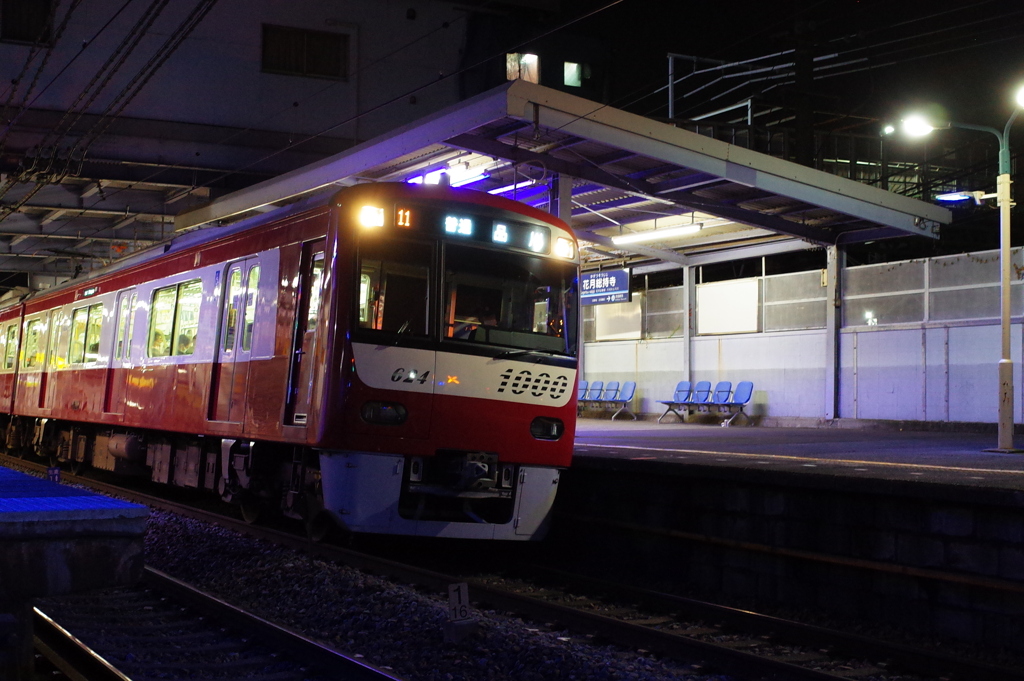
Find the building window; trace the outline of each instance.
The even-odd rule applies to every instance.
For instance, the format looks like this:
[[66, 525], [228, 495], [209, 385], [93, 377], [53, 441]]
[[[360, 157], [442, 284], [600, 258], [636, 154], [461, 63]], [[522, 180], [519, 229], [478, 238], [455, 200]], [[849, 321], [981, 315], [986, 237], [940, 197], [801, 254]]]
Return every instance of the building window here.
[[513, 80], [520, 79], [539, 84], [540, 82], [540, 73], [539, 58], [536, 54], [520, 53], [510, 53], [506, 55], [506, 74], [508, 80]]
[[317, 31], [263, 24], [262, 71], [272, 73], [346, 80], [348, 71], [349, 36], [345, 34]]
[[33, 44], [38, 43], [48, 43], [50, 39], [50, 27], [48, 22], [50, 15], [53, 0], [3, 0], [0, 4], [0, 40]]
[[563, 85], [571, 87], [582, 87], [584, 78], [589, 77], [589, 69], [586, 65], [572, 62], [563, 62], [563, 69], [564, 74], [563, 79]]

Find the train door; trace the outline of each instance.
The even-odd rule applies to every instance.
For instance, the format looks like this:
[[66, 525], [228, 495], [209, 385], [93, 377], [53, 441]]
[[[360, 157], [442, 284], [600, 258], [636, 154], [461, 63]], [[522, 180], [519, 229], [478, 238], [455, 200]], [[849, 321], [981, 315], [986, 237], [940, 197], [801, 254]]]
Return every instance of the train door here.
[[118, 292], [115, 304], [116, 329], [113, 335], [113, 346], [110, 353], [110, 362], [107, 372], [107, 380], [103, 412], [123, 415], [129, 369], [132, 367], [131, 344], [133, 333], [135, 304], [137, 299], [137, 292], [133, 289]]
[[321, 239], [303, 245], [298, 310], [293, 341], [292, 358], [285, 414], [285, 425], [306, 425], [314, 388], [313, 358], [316, 346], [316, 331], [320, 312], [325, 263], [325, 240]]
[[259, 257], [251, 257], [229, 265], [225, 279], [218, 341], [215, 349], [209, 410], [209, 420], [239, 423], [243, 421], [258, 290], [261, 267]]

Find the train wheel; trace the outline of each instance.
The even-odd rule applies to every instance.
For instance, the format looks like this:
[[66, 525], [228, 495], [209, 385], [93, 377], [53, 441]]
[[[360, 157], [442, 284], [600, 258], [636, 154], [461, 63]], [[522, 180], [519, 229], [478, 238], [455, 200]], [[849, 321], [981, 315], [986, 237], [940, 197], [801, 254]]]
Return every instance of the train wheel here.
[[335, 520], [328, 513], [321, 511], [306, 521], [307, 538], [314, 543], [328, 543], [336, 545], [346, 545], [352, 542], [354, 535], [349, 531], [339, 526]]
[[329, 515], [323, 512], [320, 512], [307, 519], [305, 523], [307, 536], [312, 541], [318, 543], [325, 541], [332, 533], [337, 528]]
[[255, 524], [263, 517], [265, 508], [261, 500], [257, 498], [245, 500], [240, 503], [240, 511], [244, 521], [249, 524]]

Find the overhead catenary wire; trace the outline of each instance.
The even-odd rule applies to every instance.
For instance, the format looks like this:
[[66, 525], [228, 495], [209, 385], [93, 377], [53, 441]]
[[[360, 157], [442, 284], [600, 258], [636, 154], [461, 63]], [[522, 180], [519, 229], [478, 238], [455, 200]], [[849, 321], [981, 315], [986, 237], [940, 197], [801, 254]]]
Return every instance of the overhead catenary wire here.
[[152, 0], [150, 5], [127, 33], [121, 42], [110, 55], [103, 65], [97, 69], [91, 81], [86, 85], [58, 123], [42, 142], [41, 146], [49, 145], [52, 136], [57, 135], [56, 144], [67, 135], [109, 84], [141, 42], [167, 5], [170, 0]]
[[[479, 66], [503, 53], [495, 53], [468, 66], [445, 75], [437, 80], [427, 83], [388, 101], [382, 103], [317, 133], [306, 137], [258, 160], [212, 179], [199, 186], [207, 186], [233, 174], [244, 170], [252, 166], [330, 132], [357, 119], [410, 96], [437, 83]], [[620, 3], [625, 0], [613, 0], [598, 8], [585, 13], [507, 49], [518, 49], [532, 41], [538, 40]], [[54, 230], [50, 233], [56, 233], [60, 228], [87, 211], [89, 207], [84, 207], [78, 213], [55, 223]], [[140, 181], [145, 182], [155, 178], [164, 171], [161, 169]], [[422, 37], [406, 44], [416, 44]], [[101, 231], [106, 228], [97, 228], [94, 233]], [[435, 29], [430, 33], [435, 33], [440, 29]], [[95, 140], [94, 135], [88, 144]], [[99, 135], [107, 128], [104, 126]], [[91, 205], [97, 205], [97, 201]]]
[[107, 108], [102, 114], [100, 119], [84, 139], [81, 152], [84, 156], [96, 138], [103, 134], [145, 86], [155, 74], [196, 28], [213, 8], [219, 0], [199, 0], [196, 6], [179, 26]]
[[[240, 172], [254, 165], [272, 157], [278, 154], [293, 148], [298, 145], [306, 142], [311, 139], [327, 134], [341, 126], [346, 124], [359, 117], [364, 116], [392, 103], [408, 96], [418, 91], [435, 83], [430, 83], [409, 92], [405, 93], [394, 99], [360, 113], [355, 117], [349, 119], [308, 137], [298, 142], [289, 145], [279, 150], [273, 154], [266, 156], [254, 162], [236, 169], [231, 172], [223, 174], [212, 180], [203, 184], [209, 185], [228, 176], [234, 172]], [[881, 68], [881, 66], [872, 66], [865, 68]], [[843, 75], [843, 72], [838, 72], [834, 75]], [[149, 177], [154, 177], [158, 175], [159, 171], [158, 172]], [[472, 66], [466, 68], [472, 68], [480, 64], [479, 63]], [[962, 49], [970, 49], [970, 47], [959, 48]], [[634, 90], [634, 94], [640, 90]], [[899, 62], [890, 62], [894, 64]], [[917, 58], [924, 58], [922, 57], [914, 57]], [[329, 89], [324, 87], [324, 90]], [[450, 76], [455, 74], [448, 74]]]

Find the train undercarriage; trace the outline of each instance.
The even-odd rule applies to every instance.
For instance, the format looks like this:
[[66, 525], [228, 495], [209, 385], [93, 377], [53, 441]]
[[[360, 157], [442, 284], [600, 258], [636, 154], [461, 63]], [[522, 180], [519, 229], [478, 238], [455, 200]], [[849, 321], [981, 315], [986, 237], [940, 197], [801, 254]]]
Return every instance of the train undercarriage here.
[[[43, 459], [52, 465], [65, 464], [76, 474], [89, 467], [121, 475], [215, 494], [228, 503], [236, 505], [246, 522], [257, 522], [277, 513], [304, 522], [311, 538], [318, 541], [335, 532], [376, 532], [461, 537], [486, 537], [483, 526], [504, 527], [505, 538], [528, 539], [544, 521], [551, 503], [542, 503], [536, 516], [520, 529], [520, 496], [532, 494], [553, 498], [558, 477], [556, 469], [539, 469], [500, 462], [494, 453], [443, 450], [428, 458], [353, 452], [321, 452], [309, 447], [269, 442], [122, 429], [43, 418], [12, 417], [4, 424], [3, 445], [10, 455]], [[325, 503], [324, 475], [331, 477]]]
[[275, 443], [166, 433], [154, 431], [116, 429], [44, 418], [12, 417], [4, 426], [3, 445], [8, 454], [22, 458], [31, 456], [55, 464], [66, 464], [75, 475], [88, 467], [163, 484], [215, 493], [225, 502], [238, 506], [245, 521], [256, 522], [270, 510], [303, 521], [315, 529], [322, 520], [316, 517], [323, 508], [317, 454], [312, 448]]

